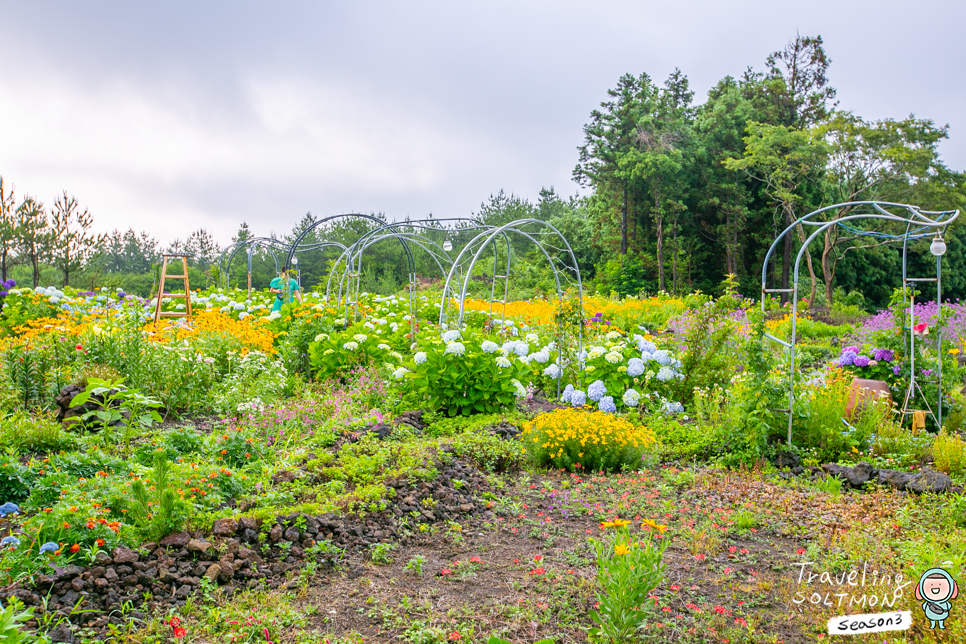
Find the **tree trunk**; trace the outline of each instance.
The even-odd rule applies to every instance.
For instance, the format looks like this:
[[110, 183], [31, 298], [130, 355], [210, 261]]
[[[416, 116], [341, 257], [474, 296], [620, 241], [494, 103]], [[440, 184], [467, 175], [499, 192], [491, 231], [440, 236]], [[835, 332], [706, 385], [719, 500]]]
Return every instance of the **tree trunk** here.
[[677, 295], [679, 286], [677, 261], [678, 255], [678, 243], [677, 239], [678, 217], [679, 216], [675, 215], [672, 219], [672, 275], [673, 291], [675, 295]]
[[660, 209], [660, 200], [659, 196], [655, 196], [655, 221], [656, 233], [657, 255], [659, 278], [659, 291], [665, 291], [664, 251], [663, 236], [663, 216]]
[[628, 245], [627, 209], [628, 191], [625, 183], [623, 191], [623, 200], [621, 226], [621, 254], [626, 256]]
[[834, 243], [831, 238], [831, 233], [832, 227], [825, 230], [825, 243], [822, 255], [822, 263], [823, 275], [825, 286], [825, 293], [826, 305], [830, 310], [833, 304], [833, 285], [836, 266], [836, 260], [834, 252]]
[[33, 287], [36, 289], [39, 285], [40, 278], [39, 259], [38, 255], [35, 254], [31, 256], [31, 260], [33, 268]]
[[[781, 284], [780, 289], [790, 289], [790, 274], [793, 238], [791, 234], [787, 234], [784, 239], [782, 256], [783, 260], [782, 264]], [[780, 300], [783, 304], [789, 301], [789, 292], [782, 292]], [[792, 223], [791, 212], [786, 211], [785, 216], [787, 226]]]
[[[812, 310], [814, 303], [817, 284], [817, 278], [814, 270], [812, 258], [810, 252], [806, 251], [805, 254], [807, 266], [809, 272], [811, 285], [808, 310]], [[801, 242], [804, 244], [806, 240], [806, 236], [802, 225], [798, 223], [797, 230]]]

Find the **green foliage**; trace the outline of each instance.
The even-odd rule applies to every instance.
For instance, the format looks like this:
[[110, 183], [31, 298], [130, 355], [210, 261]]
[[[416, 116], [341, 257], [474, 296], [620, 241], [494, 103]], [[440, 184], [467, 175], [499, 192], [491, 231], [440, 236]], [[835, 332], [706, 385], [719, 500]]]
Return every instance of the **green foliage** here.
[[658, 541], [645, 537], [643, 544], [636, 538], [632, 539], [626, 525], [613, 530], [602, 539], [589, 539], [596, 556], [598, 569], [597, 578], [600, 589], [597, 593], [598, 607], [589, 613], [596, 626], [586, 630], [592, 641], [616, 644], [639, 641], [642, 629], [647, 618], [647, 612], [638, 609], [646, 604], [648, 595], [660, 584], [664, 576], [663, 554], [668, 542], [664, 540]]
[[734, 310], [735, 297], [737, 285], [730, 274], [724, 284], [724, 293], [719, 299], [710, 299], [691, 311], [691, 323], [688, 328], [683, 341], [687, 348], [681, 360], [684, 378], [677, 383], [674, 393], [674, 398], [689, 406], [695, 387], [706, 388], [712, 387], [716, 384], [727, 382], [735, 367], [734, 353], [729, 348], [730, 341], [737, 335], [739, 325], [727, 316]]
[[966, 442], [961, 437], [941, 432], [936, 437], [932, 447], [932, 455], [936, 469], [952, 476], [961, 476], [966, 474]]
[[462, 354], [447, 351], [440, 344], [416, 355], [421, 357], [405, 363], [405, 367], [411, 372], [404, 375], [411, 388], [413, 400], [433, 410], [440, 410], [451, 416], [461, 415], [466, 416], [475, 413], [495, 413], [513, 404], [524, 390], [516, 378], [522, 373], [518, 362], [507, 362], [507, 367], [500, 367], [494, 357], [467, 341]]
[[525, 451], [520, 441], [516, 440], [506, 440], [487, 431], [476, 430], [463, 432], [452, 438], [451, 447], [457, 456], [470, 458], [482, 469], [492, 472], [503, 472], [521, 467], [525, 459]]
[[32, 607], [24, 610], [24, 605], [15, 598], [12, 598], [0, 614], [0, 644], [25, 644], [38, 641], [37, 636], [24, 630], [24, 623], [34, 618]]
[[29, 469], [21, 464], [16, 457], [8, 454], [0, 456], [0, 503], [13, 502], [18, 504], [28, 497], [33, 481], [33, 477]]
[[766, 455], [768, 439], [771, 435], [779, 435], [785, 415], [775, 411], [783, 407], [784, 390], [772, 375], [774, 358], [764, 336], [765, 330], [764, 317], [760, 311], [750, 310], [748, 314], [752, 329], [745, 342], [746, 372], [734, 382], [731, 396], [736, 409], [735, 423], [729, 425], [726, 442], [732, 450], [721, 458], [727, 464], [752, 463]]
[[65, 431], [61, 423], [50, 417], [37, 414], [28, 414], [21, 412], [11, 417], [0, 420], [0, 448], [12, 448], [21, 452], [55, 452], [69, 449], [75, 445], [78, 440], [69, 432]]
[[155, 542], [180, 529], [186, 518], [187, 509], [185, 503], [176, 496], [174, 484], [170, 479], [170, 463], [164, 453], [157, 453], [153, 469], [148, 479], [148, 485], [141, 479], [134, 481], [131, 487], [132, 501], [129, 506], [128, 514], [147, 539]]

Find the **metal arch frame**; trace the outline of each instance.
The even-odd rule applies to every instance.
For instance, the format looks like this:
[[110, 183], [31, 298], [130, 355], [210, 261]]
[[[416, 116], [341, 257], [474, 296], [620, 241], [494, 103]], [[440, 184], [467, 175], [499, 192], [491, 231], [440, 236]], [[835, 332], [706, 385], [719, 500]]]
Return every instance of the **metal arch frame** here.
[[223, 272], [226, 288], [228, 284], [231, 264], [239, 249], [247, 248], [247, 288], [250, 297], [251, 289], [252, 258], [256, 246], [265, 246], [271, 253], [275, 264], [276, 273], [279, 272], [278, 256], [275, 251], [281, 251], [287, 249], [287, 244], [277, 239], [266, 237], [254, 237], [236, 242], [230, 247], [224, 250], [218, 264]]
[[[568, 254], [573, 265], [569, 267], [564, 264], [564, 270], [572, 270], [576, 281], [579, 311], [583, 312], [582, 285], [579, 266], [570, 244], [562, 233], [549, 223], [533, 218], [524, 218], [481, 232], [463, 247], [455, 260], [445, 283], [440, 304], [440, 325], [446, 323], [450, 289], [458, 269], [462, 272], [462, 260], [471, 253], [470, 249], [478, 244], [479, 248], [473, 254], [465, 273], [467, 278], [463, 279], [458, 299], [459, 315], [456, 328], [462, 329], [465, 310], [464, 306], [470, 277], [477, 262], [487, 247], [500, 234], [507, 240], [507, 267], [505, 277], [508, 290], [511, 256], [513, 252], [512, 246], [509, 242], [509, 233], [515, 233], [528, 239], [542, 252], [553, 272], [558, 298], [562, 301], [564, 297], [560, 276], [563, 271], [559, 269], [555, 260], [541, 241], [533, 236], [538, 232], [521, 230], [524, 227], [533, 224], [546, 228], [562, 242], [564, 247], [560, 250]], [[562, 356], [563, 332], [562, 328], [558, 335], [556, 363], [560, 369], [557, 379], [558, 395], [563, 371]], [[582, 354], [583, 324], [578, 327], [578, 357]], [[502, 321], [505, 320], [506, 294], [505, 290]], [[492, 320], [493, 293], [491, 288], [490, 316]], [[496, 257], [494, 263], [494, 273], [496, 269]], [[567, 277], [567, 283], [572, 281]]]
[[295, 255], [304, 238], [318, 227], [331, 221], [342, 219], [358, 219], [376, 222], [380, 226], [387, 222], [374, 216], [360, 213], [343, 213], [336, 215], [331, 215], [314, 222], [299, 234], [290, 244], [290, 249], [286, 258], [286, 265], [291, 265], [291, 260]]
[[[408, 276], [410, 307], [411, 339], [416, 342], [417, 323], [415, 258], [409, 245], [411, 243], [427, 252], [439, 267], [441, 276], [447, 275], [447, 268], [444, 268], [442, 260], [449, 265], [453, 264], [447, 251], [434, 241], [413, 230], [438, 231], [447, 236], [455, 232], [475, 228], [492, 228], [474, 219], [468, 218], [429, 218], [416, 220], [407, 220], [385, 223], [381, 226], [365, 233], [355, 242], [344, 250], [333, 266], [345, 264], [339, 279], [339, 292], [337, 301], [343, 303], [345, 324], [349, 324], [349, 306], [353, 306], [353, 321], [358, 320], [358, 305], [363, 255], [368, 248], [385, 239], [397, 239], [404, 246], [409, 271]], [[334, 270], [329, 273], [326, 290], [326, 301], [328, 302], [332, 288]], [[455, 222], [456, 226], [449, 228], [444, 226], [443, 222]], [[399, 232], [399, 228], [411, 229]], [[433, 250], [433, 245], [439, 252]]]
[[[775, 239], [766, 253], [762, 266], [761, 312], [765, 312], [767, 295], [773, 293], [790, 293], [792, 305], [790, 339], [786, 341], [765, 332], [764, 337], [785, 347], [788, 354], [789, 376], [788, 409], [784, 410], [788, 415], [788, 445], [792, 446], [792, 432], [795, 398], [795, 351], [797, 332], [799, 277], [801, 261], [813, 241], [833, 226], [847, 227], [844, 222], [871, 219], [896, 222], [905, 225], [905, 233], [901, 235], [889, 235], [869, 232], [868, 235], [902, 241], [902, 285], [905, 292], [910, 282], [935, 282], [937, 287], [936, 300], [939, 307], [940, 319], [943, 305], [941, 285], [942, 257], [936, 256], [936, 278], [909, 278], [908, 273], [908, 241], [943, 235], [946, 229], [960, 214], [960, 210], [944, 211], [924, 211], [914, 205], [872, 201], [860, 201], [836, 204], [813, 211], [785, 228]], [[797, 254], [794, 267], [792, 289], [767, 289], [769, 261], [780, 243], [800, 225], [811, 226], [817, 228], [803, 242]], [[913, 412], [906, 407], [917, 389], [921, 390], [916, 382], [914, 353], [915, 339], [914, 297], [909, 297], [909, 380], [902, 411], [904, 415]], [[941, 349], [942, 333], [940, 324], [937, 328], [937, 345], [940, 356], [937, 370], [938, 392], [937, 411], [928, 410], [942, 426], [942, 364]], [[852, 214], [826, 221], [815, 221], [822, 213], [845, 208], [851, 209], [869, 207], [875, 211]], [[890, 212], [886, 208], [907, 210], [908, 217]]]

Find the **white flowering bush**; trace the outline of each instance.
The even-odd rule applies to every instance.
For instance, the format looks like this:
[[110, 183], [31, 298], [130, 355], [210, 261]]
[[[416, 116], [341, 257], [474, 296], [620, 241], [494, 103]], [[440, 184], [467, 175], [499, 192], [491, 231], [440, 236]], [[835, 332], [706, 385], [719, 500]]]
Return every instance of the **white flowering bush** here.
[[517, 361], [511, 362], [509, 358], [486, 343], [464, 337], [462, 341], [433, 340], [399, 368], [407, 370], [400, 377], [405, 393], [419, 406], [444, 412], [450, 416], [495, 412], [514, 403], [517, 398], [527, 394], [520, 381], [525, 378], [524, 365]]
[[229, 361], [230, 365], [228, 375], [211, 389], [212, 403], [215, 410], [221, 413], [232, 415], [264, 407], [265, 401], [272, 401], [284, 395], [289, 382], [288, 373], [281, 360], [266, 355], [259, 351], [252, 351], [243, 356], [232, 355]]

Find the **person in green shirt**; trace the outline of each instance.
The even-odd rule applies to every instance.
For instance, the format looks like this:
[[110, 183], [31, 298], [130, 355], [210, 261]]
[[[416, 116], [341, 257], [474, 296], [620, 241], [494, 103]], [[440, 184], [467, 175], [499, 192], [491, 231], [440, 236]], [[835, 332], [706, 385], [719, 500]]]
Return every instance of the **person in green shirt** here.
[[284, 267], [280, 276], [272, 280], [269, 288], [270, 292], [275, 293], [276, 297], [272, 309], [274, 311], [279, 311], [283, 304], [293, 302], [293, 296], [302, 304], [302, 298], [299, 286], [295, 279], [290, 278], [288, 266]]

